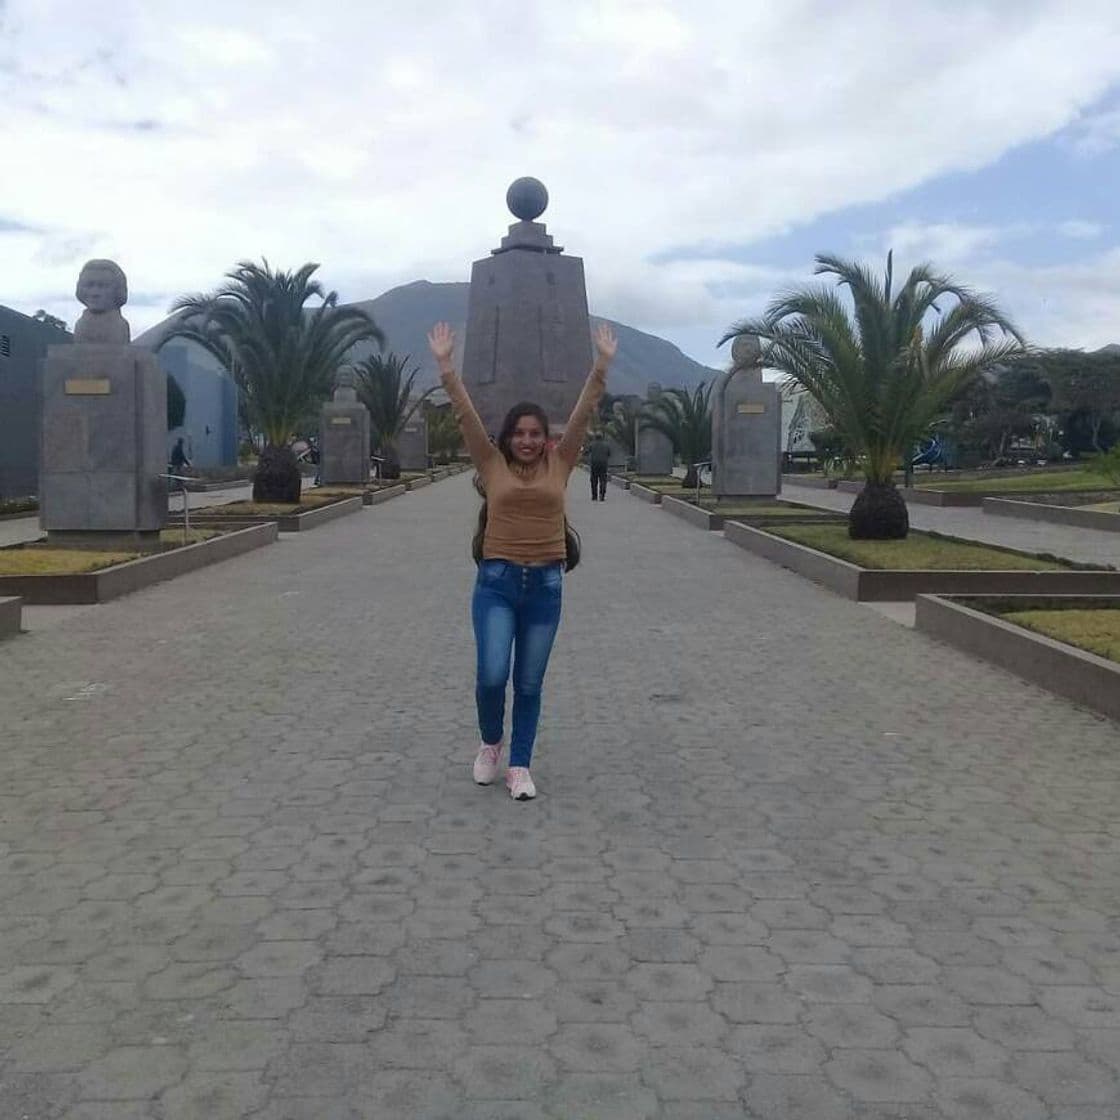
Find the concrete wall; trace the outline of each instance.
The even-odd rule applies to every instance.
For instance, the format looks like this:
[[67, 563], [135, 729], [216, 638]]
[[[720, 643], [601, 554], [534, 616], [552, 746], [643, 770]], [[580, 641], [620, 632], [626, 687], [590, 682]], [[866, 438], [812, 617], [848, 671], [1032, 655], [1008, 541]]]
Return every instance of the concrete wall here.
[[193, 343], [183, 340], [168, 342], [157, 351], [157, 358], [164, 371], [175, 378], [186, 397], [186, 410], [183, 426], [168, 432], [168, 456], [179, 436], [183, 437], [188, 457], [195, 467], [216, 467], [237, 465], [237, 391], [232, 380], [213, 359]]
[[22, 497], [39, 493], [39, 436], [41, 421], [40, 361], [45, 357], [48, 346], [72, 342], [71, 335], [6, 307], [0, 306], [0, 498]]

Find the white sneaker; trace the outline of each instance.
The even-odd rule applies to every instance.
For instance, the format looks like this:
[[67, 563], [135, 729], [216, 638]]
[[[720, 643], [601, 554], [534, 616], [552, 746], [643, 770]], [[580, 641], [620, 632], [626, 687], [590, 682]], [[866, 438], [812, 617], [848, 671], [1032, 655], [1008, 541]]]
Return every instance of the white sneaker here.
[[493, 745], [481, 744], [473, 766], [473, 778], [476, 783], [482, 785], [488, 785], [493, 783], [497, 777], [500, 767], [500, 759], [503, 747], [503, 742]]
[[509, 767], [506, 776], [506, 782], [511, 798], [522, 801], [535, 798], [536, 790], [528, 768], [524, 767]]

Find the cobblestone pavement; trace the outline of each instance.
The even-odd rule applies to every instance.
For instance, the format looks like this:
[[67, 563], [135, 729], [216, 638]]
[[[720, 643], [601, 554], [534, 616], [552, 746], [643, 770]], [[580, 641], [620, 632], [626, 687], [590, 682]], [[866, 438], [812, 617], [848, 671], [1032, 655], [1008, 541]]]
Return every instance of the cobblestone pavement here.
[[[934, 530], [964, 538], [1032, 552], [1044, 552], [1080, 562], [1120, 567], [1120, 534], [1098, 530], [1066, 526], [984, 513], [982, 509], [973, 507], [941, 508], [908, 503], [910, 522], [914, 528]], [[789, 500], [847, 512], [855, 498], [854, 494], [795, 485], [783, 481], [782, 496]]]
[[342, 1120], [395, 1118], [455, 1120], [825, 1120], [1116, 1120], [1120, 1106], [1120, 737], [1116, 726], [901, 627], [619, 492], [592, 506], [577, 476], [571, 513], [585, 540], [548, 680], [533, 804], [470, 782], [474, 742], [467, 539], [475, 504], [467, 475], [257, 552], [103, 606], [0, 646], [0, 1109], [3, 1120]]

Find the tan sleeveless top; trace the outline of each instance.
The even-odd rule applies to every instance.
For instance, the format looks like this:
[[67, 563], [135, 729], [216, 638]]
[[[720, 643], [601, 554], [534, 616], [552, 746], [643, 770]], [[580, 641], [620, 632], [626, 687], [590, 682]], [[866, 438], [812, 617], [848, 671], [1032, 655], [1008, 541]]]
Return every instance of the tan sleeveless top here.
[[485, 559], [502, 559], [522, 565], [536, 565], [565, 560], [566, 552], [564, 526], [566, 489], [594, 411], [606, 387], [606, 370], [597, 366], [592, 368], [561, 439], [530, 469], [508, 461], [490, 440], [459, 375], [452, 369], [441, 370], [441, 381], [448, 394], [467, 448], [487, 493], [488, 513], [482, 553]]

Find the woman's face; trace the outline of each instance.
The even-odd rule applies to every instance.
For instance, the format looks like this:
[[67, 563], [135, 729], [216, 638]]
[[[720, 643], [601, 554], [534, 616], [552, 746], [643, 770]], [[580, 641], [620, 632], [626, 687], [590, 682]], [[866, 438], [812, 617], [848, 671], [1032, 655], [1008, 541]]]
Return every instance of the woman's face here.
[[511, 438], [510, 447], [514, 460], [520, 463], [529, 464], [539, 460], [545, 451], [546, 439], [544, 429], [539, 419], [534, 416], [526, 415], [518, 419]]

